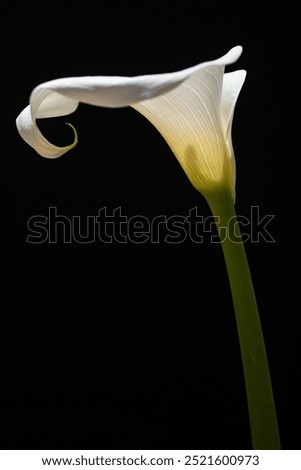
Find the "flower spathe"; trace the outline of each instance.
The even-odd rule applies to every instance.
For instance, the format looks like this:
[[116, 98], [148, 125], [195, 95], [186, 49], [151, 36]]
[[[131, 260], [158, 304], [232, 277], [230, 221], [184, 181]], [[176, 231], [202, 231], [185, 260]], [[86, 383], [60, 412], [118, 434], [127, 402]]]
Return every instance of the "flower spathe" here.
[[23, 139], [42, 156], [48, 158], [58, 158], [77, 144], [77, 135], [71, 146], [59, 147], [49, 142], [42, 134], [36, 124], [36, 119], [67, 115], [75, 111], [80, 102], [97, 106], [113, 108], [131, 106], [147, 118], [158, 130], [167, 142], [195, 188], [205, 195], [220, 186], [229, 188], [234, 199], [235, 191], [235, 162], [231, 136], [232, 122], [235, 105], [246, 75], [244, 69], [228, 73], [224, 72], [225, 66], [236, 61], [242, 52], [242, 46], [236, 46], [220, 58], [197, 65], [177, 72], [131, 77], [117, 77], [93, 76], [62, 78], [42, 83], [33, 90], [30, 97], [30, 104], [21, 112], [16, 121], [18, 130]]

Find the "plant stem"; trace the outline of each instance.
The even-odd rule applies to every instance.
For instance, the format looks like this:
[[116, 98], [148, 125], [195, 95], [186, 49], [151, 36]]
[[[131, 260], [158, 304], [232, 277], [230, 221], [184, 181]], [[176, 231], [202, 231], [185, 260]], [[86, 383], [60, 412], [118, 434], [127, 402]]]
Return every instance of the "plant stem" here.
[[253, 449], [261, 450], [280, 449], [280, 442], [276, 412], [270, 375], [264, 340], [254, 291], [248, 263], [241, 235], [237, 221], [233, 200], [229, 192], [225, 191], [214, 197], [208, 197], [207, 200], [215, 219], [221, 242], [229, 279], [235, 312], [244, 373]]

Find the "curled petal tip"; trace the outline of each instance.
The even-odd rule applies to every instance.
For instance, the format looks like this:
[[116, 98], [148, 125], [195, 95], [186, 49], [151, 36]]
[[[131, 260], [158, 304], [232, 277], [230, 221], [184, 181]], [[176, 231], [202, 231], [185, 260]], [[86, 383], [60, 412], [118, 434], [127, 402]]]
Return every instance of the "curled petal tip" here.
[[68, 122], [64, 123], [69, 126], [70, 126], [73, 131], [74, 135], [74, 140], [72, 144], [70, 144], [69, 149], [71, 149], [75, 147], [77, 145], [78, 141], [78, 134], [75, 127], [70, 123]]

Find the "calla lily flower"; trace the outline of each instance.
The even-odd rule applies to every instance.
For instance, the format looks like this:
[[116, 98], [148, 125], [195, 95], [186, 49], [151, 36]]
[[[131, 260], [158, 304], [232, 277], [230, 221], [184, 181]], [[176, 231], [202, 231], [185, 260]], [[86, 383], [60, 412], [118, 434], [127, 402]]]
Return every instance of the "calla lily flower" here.
[[[266, 352], [252, 280], [234, 208], [235, 194], [235, 161], [231, 135], [234, 109], [246, 75], [244, 69], [225, 74], [225, 66], [235, 62], [243, 50], [238, 45], [222, 57], [177, 72], [133, 77], [115, 77], [94, 76], [63, 78], [43, 83], [35, 88], [30, 97], [30, 103], [19, 115], [16, 122], [19, 132], [25, 141], [45, 158], [58, 158], [77, 144], [77, 134], [74, 128], [75, 138], [70, 146], [59, 147], [49, 142], [40, 131], [36, 123], [36, 119], [67, 115], [75, 111], [80, 102], [97, 106], [113, 108], [131, 106], [147, 118], [158, 130], [167, 142], [193, 185], [206, 199], [214, 216], [221, 242], [230, 283], [240, 344], [249, 412], [253, 449], [281, 449], [273, 392]], [[228, 236], [223, 235], [226, 227]]]
[[105, 76], [93, 76], [62, 78], [42, 83], [33, 90], [30, 97], [30, 104], [19, 115], [16, 122], [18, 130], [23, 139], [42, 156], [48, 158], [58, 158], [77, 144], [77, 133], [72, 144], [64, 147], [54, 145], [45, 138], [37, 127], [36, 119], [67, 115], [75, 111], [80, 102], [103, 107], [114, 108], [131, 106], [143, 115], [157, 128], [169, 145], [194, 187], [205, 195], [222, 186], [229, 188], [234, 200], [235, 192], [235, 161], [231, 138], [232, 121], [235, 105], [246, 75], [244, 69], [224, 74], [225, 66], [236, 61], [242, 52], [242, 46], [236, 46], [220, 58], [197, 65], [177, 72], [133, 77]]

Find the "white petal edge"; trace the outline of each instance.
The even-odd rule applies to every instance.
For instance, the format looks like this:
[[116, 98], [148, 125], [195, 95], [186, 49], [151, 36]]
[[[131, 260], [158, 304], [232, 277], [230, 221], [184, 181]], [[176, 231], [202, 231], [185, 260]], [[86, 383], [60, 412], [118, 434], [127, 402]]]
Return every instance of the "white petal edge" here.
[[235, 201], [235, 190], [236, 170], [236, 166], [233, 146], [232, 143], [232, 125], [234, 112], [237, 100], [246, 77], [247, 73], [245, 70], [239, 70], [225, 74], [224, 75], [223, 86], [222, 90], [221, 109], [221, 122], [224, 134], [225, 140], [230, 150], [228, 154], [231, 159], [231, 163], [233, 175], [233, 197]]
[[225, 139], [228, 144], [232, 145], [231, 138], [231, 133], [233, 117], [235, 106], [242, 87], [244, 83], [246, 76], [246, 70], [236, 70], [238, 71], [229, 72], [224, 75], [223, 85], [222, 89], [221, 110], [221, 115], [222, 125], [224, 132]]
[[114, 108], [129, 106], [144, 100], [164, 94], [177, 86], [200, 69], [213, 65], [225, 66], [235, 62], [242, 53], [242, 46], [236, 46], [223, 56], [215, 60], [205, 62], [177, 72], [160, 74], [144, 75], [134, 77], [102, 76], [71, 77], [52, 80], [37, 86], [32, 92], [30, 98], [30, 103], [20, 114], [16, 120], [16, 126], [22, 138], [42, 156], [46, 158], [58, 158], [76, 145], [77, 139], [70, 145], [65, 147], [55, 146], [46, 139], [37, 127], [36, 119], [41, 118], [61, 116], [70, 114], [75, 111], [80, 102], [96, 106]]

